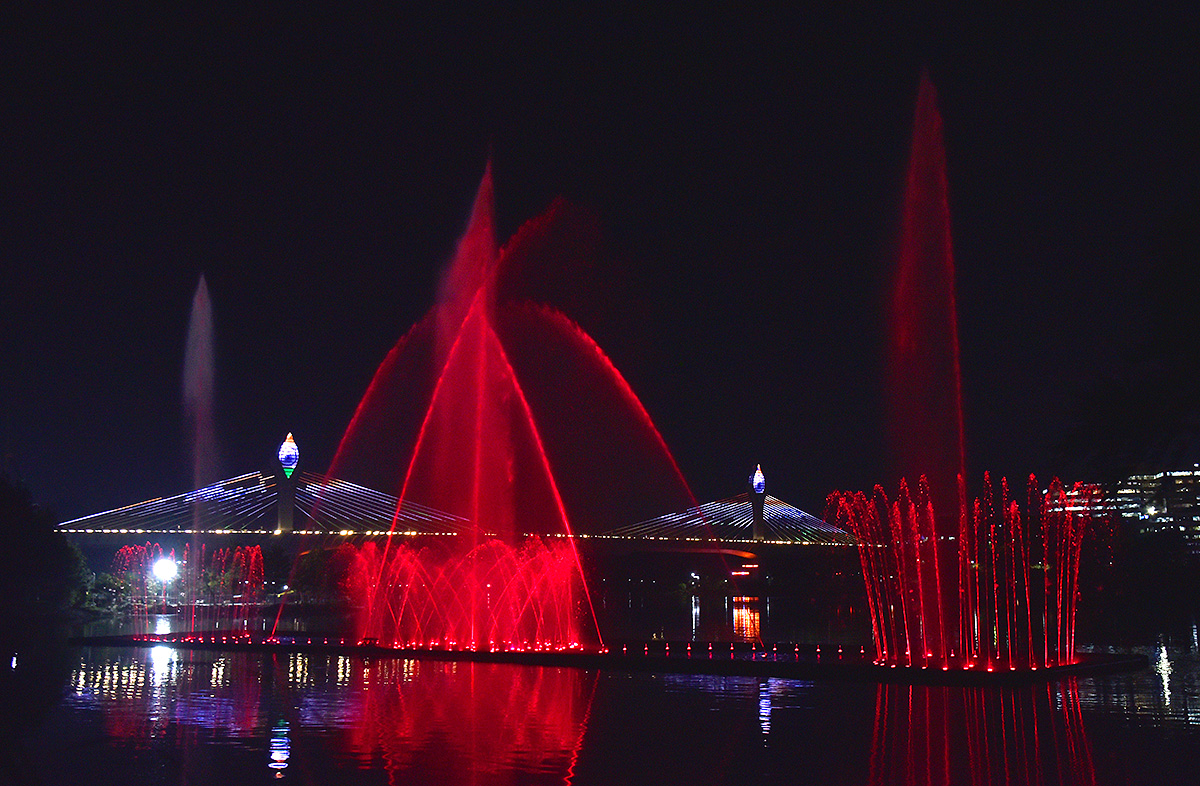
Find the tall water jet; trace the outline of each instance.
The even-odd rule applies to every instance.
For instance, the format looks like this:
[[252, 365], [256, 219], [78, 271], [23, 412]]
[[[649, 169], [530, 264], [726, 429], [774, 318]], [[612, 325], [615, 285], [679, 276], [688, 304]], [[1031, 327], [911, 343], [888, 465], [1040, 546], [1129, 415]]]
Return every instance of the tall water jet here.
[[[201, 274], [193, 297], [185, 348], [183, 378], [183, 405], [187, 447], [192, 467], [192, 489], [200, 489], [218, 480], [215, 432], [213, 420], [214, 398], [214, 338], [212, 309], [205, 277]], [[192, 529], [190, 552], [193, 558], [202, 551], [199, 532], [205, 500], [198, 494], [191, 507]], [[194, 599], [202, 585], [201, 570], [191, 564], [185, 574], [184, 583], [187, 596]], [[190, 621], [194, 624], [194, 614]]]
[[[610, 360], [581, 328], [554, 308], [531, 301], [522, 289], [539, 278], [539, 265], [571, 259], [561, 251], [571, 216], [562, 201], [523, 227], [502, 249], [496, 244], [490, 164], [476, 195], [469, 223], [443, 278], [436, 306], [399, 341], [378, 369], [339, 446], [329, 473], [395, 492], [400, 497], [458, 515], [468, 522], [454, 549], [384, 544], [379, 554], [361, 552], [354, 584], [365, 605], [365, 629], [374, 639], [410, 641], [413, 637], [472, 646], [523, 646], [548, 637], [557, 644], [576, 643], [582, 635], [599, 638], [574, 538], [580, 518], [597, 529], [611, 525], [614, 514], [636, 520], [637, 512], [611, 513], [648, 488], [657, 496], [658, 511], [696, 503], [647, 412]], [[561, 619], [577, 620], [581, 609], [591, 632], [562, 626]], [[553, 545], [525, 541], [528, 536], [551, 536]]]
[[1033, 669], [1068, 664], [1074, 661], [1074, 618], [1083, 532], [1097, 513], [1093, 490], [1080, 486], [1067, 493], [1057, 481], [1041, 496], [1032, 478], [1025, 512], [1010, 498], [1005, 481], [997, 493], [985, 475], [984, 492], [971, 509], [967, 507], [962, 391], [945, 151], [935, 91], [927, 73], [921, 74], [905, 190], [888, 337], [889, 456], [893, 474], [900, 478], [898, 494], [891, 500], [879, 485], [872, 496], [842, 493], [830, 495], [828, 515], [856, 533], [873, 624], [877, 661], [891, 666], [998, 669]]
[[[955, 586], [942, 578], [938, 563], [949, 560], [963, 500], [959, 486], [965, 476], [965, 444], [953, 258], [944, 141], [936, 93], [927, 72], [921, 72], [904, 191], [887, 336], [887, 413], [889, 474], [895, 478], [921, 479], [925, 492], [921, 503], [930, 505], [918, 519], [916, 561], [933, 567], [927, 574], [913, 574], [927, 583], [913, 589], [927, 607], [930, 617], [943, 616], [954, 601]], [[927, 630], [929, 648], [944, 657], [951, 648], [944, 624], [938, 623]]]
[[945, 150], [936, 93], [927, 73], [921, 73], [905, 187], [889, 318], [887, 380], [889, 447], [892, 474], [897, 477], [927, 476], [932, 497], [943, 514], [953, 514], [958, 504], [957, 478], [965, 475], [965, 444], [955, 287], [955, 268], [952, 248]]
[[192, 466], [192, 488], [200, 488], [217, 480], [215, 432], [213, 422], [214, 377], [213, 316], [205, 276], [201, 274], [192, 302], [184, 359], [183, 382], [183, 402], [187, 447]]

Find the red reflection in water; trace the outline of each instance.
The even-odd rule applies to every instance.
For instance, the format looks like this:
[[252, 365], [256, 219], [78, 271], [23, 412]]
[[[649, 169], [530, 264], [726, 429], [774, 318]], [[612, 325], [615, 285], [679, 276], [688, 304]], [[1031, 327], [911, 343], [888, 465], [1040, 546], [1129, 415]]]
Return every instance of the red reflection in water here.
[[[342, 767], [337, 758], [349, 759], [366, 769], [383, 769], [391, 779], [409, 778], [416, 782], [470, 782], [484, 774], [490, 783], [525, 783], [532, 777], [570, 784], [589, 721], [599, 673], [573, 669], [529, 668], [504, 665], [291, 655], [264, 658], [236, 655], [213, 658], [159, 646], [128, 657], [80, 666], [70, 682], [102, 708], [104, 735], [137, 750], [179, 750], [173, 758], [183, 769], [185, 782], [212, 782], [214, 758], [203, 747], [210, 742], [241, 738], [268, 747], [265, 730], [282, 724], [292, 730], [288, 771], [310, 782], [323, 782]], [[226, 773], [235, 782], [249, 782], [244, 772]]]
[[557, 775], [569, 784], [589, 720], [598, 674], [568, 669], [534, 669], [482, 664], [384, 660], [354, 663], [349, 691], [359, 702], [353, 726], [344, 732], [344, 751], [360, 760], [380, 760], [392, 778], [411, 772], [436, 772], [439, 782], [470, 782], [466, 775], [509, 775], [513, 782], [520, 782], [534, 772]]
[[835, 493], [829, 497], [827, 517], [856, 533], [866, 586], [878, 662], [892, 665], [936, 668], [1033, 669], [1075, 662], [1075, 628], [1082, 543], [1091, 522], [1102, 514], [1101, 499], [1094, 488], [1078, 484], [1068, 493], [1056, 479], [1043, 496], [1031, 475], [1026, 510], [1010, 497], [1006, 480], [996, 492], [985, 475], [985, 491], [970, 510], [961, 503], [957, 538], [939, 537], [934, 528], [935, 514], [923, 477], [914, 498], [903, 481], [894, 501], [878, 485], [870, 499], [863, 493]]
[[732, 601], [733, 625], [733, 635], [737, 640], [749, 642], [761, 642], [761, 621], [760, 598], [751, 596], [733, 596]]
[[1062, 683], [1020, 689], [960, 688], [882, 685], [878, 688], [868, 783], [906, 785], [983, 784], [1096, 784], [1095, 769], [1080, 710], [1078, 686], [1073, 679]]

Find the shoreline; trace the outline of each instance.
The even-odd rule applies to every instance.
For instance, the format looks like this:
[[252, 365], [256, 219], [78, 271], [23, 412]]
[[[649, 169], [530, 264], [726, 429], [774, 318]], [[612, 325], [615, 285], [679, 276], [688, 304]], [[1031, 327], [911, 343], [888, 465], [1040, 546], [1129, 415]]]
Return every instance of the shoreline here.
[[241, 636], [179, 637], [166, 635], [72, 637], [68, 643], [80, 646], [145, 648], [159, 646], [202, 651], [243, 652], [294, 652], [376, 658], [407, 659], [453, 662], [488, 663], [601, 670], [726, 676], [778, 677], [794, 679], [971, 687], [1036, 685], [1077, 677], [1136, 671], [1150, 666], [1147, 657], [1135, 654], [1081, 653], [1074, 664], [1037, 669], [954, 669], [880, 666], [854, 653], [822, 656], [781, 655], [770, 651], [730, 652], [729, 658], [702, 653], [660, 654], [572, 650], [488, 650], [394, 647], [310, 638], [272, 641]]

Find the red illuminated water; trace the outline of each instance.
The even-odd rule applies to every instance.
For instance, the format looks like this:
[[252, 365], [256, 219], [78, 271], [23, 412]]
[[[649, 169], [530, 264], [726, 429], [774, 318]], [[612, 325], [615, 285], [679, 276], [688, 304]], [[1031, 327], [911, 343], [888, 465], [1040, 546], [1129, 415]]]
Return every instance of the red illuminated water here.
[[985, 493], [970, 507], [960, 505], [957, 535], [948, 537], [935, 534], [936, 514], [923, 478], [914, 495], [903, 481], [894, 501], [877, 485], [872, 498], [861, 492], [831, 494], [826, 517], [856, 534], [867, 591], [878, 663], [894, 666], [949, 669], [1028, 670], [1075, 663], [1075, 624], [1079, 593], [1079, 568], [1084, 535], [1102, 510], [1097, 490], [1078, 484], [1068, 493], [1057, 480], [1042, 494], [1031, 475], [1026, 506], [1011, 498], [1005, 480], [997, 491], [985, 476]]
[[952, 248], [945, 150], [936, 93], [927, 74], [921, 75], [904, 196], [888, 336], [888, 392], [891, 471], [894, 478], [927, 476], [934, 502], [943, 513], [953, 511], [958, 500], [955, 478], [966, 475], [962, 393], [955, 294], [955, 268]]
[[999, 686], [953, 687], [543, 667], [388, 658], [353, 653], [238, 650], [212, 652], [170, 647], [69, 649], [49, 690], [54, 700], [7, 705], [24, 725], [22, 754], [32, 783], [219, 783], [229, 786], [264, 782], [474, 784], [665, 784], [802, 783], [940, 785], [1191, 784], [1200, 761], [1200, 735], [1189, 693], [1200, 670], [1196, 649], [1190, 642], [1169, 652], [1170, 677], [1157, 671]]
[[[420, 766], [417, 756], [436, 757], [447, 771], [435, 782], [519, 782], [502, 776], [514, 765], [545, 773], [544, 782], [570, 783], [573, 769], [587, 729], [597, 676], [571, 674], [571, 670], [529, 669], [512, 670], [477, 663], [457, 666], [470, 676], [464, 680], [445, 666], [383, 660], [371, 664], [352, 677], [359, 706], [354, 716], [359, 720], [343, 733], [346, 753], [360, 759], [383, 758], [388, 772], [401, 775]], [[420, 679], [406, 679], [402, 690], [397, 688], [404, 667], [421, 671]], [[468, 772], [475, 767], [482, 770], [483, 779]]]
[[470, 221], [443, 279], [437, 305], [399, 341], [379, 367], [340, 444], [329, 472], [465, 518], [467, 531], [451, 546], [399, 545], [394, 537], [360, 552], [352, 597], [364, 607], [363, 635], [391, 643], [417, 638], [474, 647], [529, 645], [549, 639], [559, 647], [600, 641], [574, 539], [577, 535], [639, 518], [639, 499], [652, 513], [696, 504], [664, 442], [626, 380], [591, 338], [565, 315], [524, 295], [546, 265], [571, 265], [576, 244], [562, 242], [562, 202], [523, 227], [502, 249], [497, 246], [493, 215], [493, 192], [490, 165], [477, 193]]
[[928, 786], [1007, 784], [1095, 784], [1098, 778], [1081, 711], [1078, 686], [1073, 679], [1061, 684], [1052, 683], [1028, 689], [953, 689], [888, 685], [878, 687], [868, 779], [869, 786], [922, 784]]
[[386, 644], [447, 649], [557, 649], [579, 647], [584, 640], [592, 643], [593, 631], [581, 629], [585, 616], [580, 613], [586, 604], [576, 556], [568, 544], [545, 545], [537, 536], [515, 546], [492, 537], [464, 552], [460, 543], [430, 545], [416, 548], [405, 542], [388, 549], [371, 541], [358, 548], [347, 547], [346, 592], [352, 598], [366, 599], [359, 613], [358, 630]]
[[[983, 494], [968, 508], [961, 374], [945, 148], [936, 93], [927, 73], [920, 80], [905, 188], [888, 337], [889, 456], [900, 490], [893, 500], [878, 485], [873, 494], [831, 494], [829, 514], [860, 537], [860, 556], [868, 594], [878, 661], [889, 665], [934, 668], [1029, 669], [1072, 663], [1079, 560], [1084, 530], [1096, 511], [1091, 491], [1077, 486], [1069, 499], [1057, 480], [1045, 494], [1039, 494], [1032, 477], [1025, 511], [1011, 498], [1005, 480], [995, 491], [986, 475]], [[903, 478], [921, 479], [912, 490]]]

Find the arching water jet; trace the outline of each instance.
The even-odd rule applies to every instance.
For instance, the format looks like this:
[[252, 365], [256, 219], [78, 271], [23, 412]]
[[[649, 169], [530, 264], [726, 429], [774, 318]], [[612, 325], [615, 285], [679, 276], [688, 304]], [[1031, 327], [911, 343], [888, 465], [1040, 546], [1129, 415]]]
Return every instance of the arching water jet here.
[[[621, 490], [654, 490], [657, 511], [696, 504], [662, 438], [624, 378], [582, 328], [554, 309], [521, 297], [520, 282], [538, 262], [559, 262], [552, 241], [562, 202], [524, 227], [501, 249], [495, 239], [490, 165], [477, 193], [470, 220], [442, 282], [438, 303], [396, 346], [377, 371], [340, 444], [330, 474], [356, 479], [468, 520], [453, 549], [386, 541], [361, 553], [353, 577], [353, 596], [363, 603], [364, 635], [385, 642], [409, 641], [416, 629], [420, 638], [469, 646], [574, 646], [601, 641], [575, 539], [580, 519], [597, 530], [611, 526], [614, 514], [636, 519], [637, 512], [613, 513], [629, 503]], [[498, 573], [508, 576], [500, 593], [494, 579]]]

